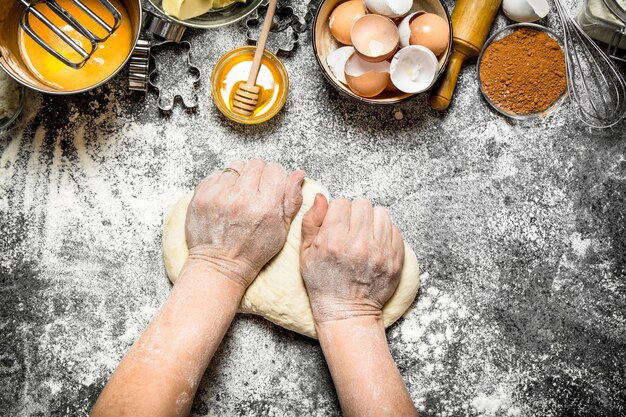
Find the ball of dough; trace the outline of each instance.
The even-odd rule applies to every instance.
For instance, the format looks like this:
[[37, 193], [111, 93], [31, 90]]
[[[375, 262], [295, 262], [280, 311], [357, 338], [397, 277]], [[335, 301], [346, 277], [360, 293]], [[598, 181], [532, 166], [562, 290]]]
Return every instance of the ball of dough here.
[[[319, 183], [307, 178], [303, 185], [303, 203], [289, 230], [285, 246], [262, 270], [247, 290], [240, 304], [239, 312], [257, 314], [285, 328], [313, 338], [317, 338], [308, 296], [300, 273], [299, 256], [301, 241], [301, 226], [303, 215], [310, 209], [317, 193], [323, 194], [330, 200], [330, 195], [327, 189]], [[185, 234], [185, 224], [187, 208], [193, 196], [192, 191], [178, 201], [165, 218], [163, 233], [163, 253], [165, 268], [169, 279], [174, 283], [188, 256], [188, 251]], [[385, 328], [398, 320], [410, 306], [416, 295], [420, 284], [418, 263], [414, 251], [405, 243], [405, 258], [400, 281], [395, 293], [385, 305], [383, 311], [383, 319]]]

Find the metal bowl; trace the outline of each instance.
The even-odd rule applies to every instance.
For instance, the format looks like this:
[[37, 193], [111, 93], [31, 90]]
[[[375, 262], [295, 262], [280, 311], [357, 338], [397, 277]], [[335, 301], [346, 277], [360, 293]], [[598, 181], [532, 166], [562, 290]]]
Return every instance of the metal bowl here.
[[[255, 10], [262, 4], [263, 0], [247, 0], [247, 3], [235, 3], [222, 9], [214, 10], [197, 17], [186, 20], [180, 20], [170, 16], [166, 16], [170, 19], [184, 26], [201, 29], [213, 29], [233, 24], [240, 21], [245, 18]], [[162, 5], [162, 0], [149, 0], [150, 4], [165, 15]]]
[[94, 89], [110, 81], [128, 62], [139, 37], [142, 24], [142, 11], [141, 0], [121, 0], [130, 16], [133, 29], [132, 43], [127, 56], [117, 69], [89, 87], [77, 90], [64, 90], [56, 88], [42, 82], [32, 74], [25, 63], [19, 50], [18, 39], [18, 29], [22, 12], [23, 6], [19, 0], [0, 0], [0, 67], [6, 71], [10, 76], [25, 87], [44, 93], [56, 95], [67, 95], [81, 93]]
[[[335, 77], [327, 63], [327, 56], [333, 51], [342, 45], [336, 41], [330, 32], [328, 21], [333, 10], [346, 0], [323, 0], [316, 12], [312, 29], [312, 40], [315, 57], [323, 75], [333, 88], [343, 95], [364, 103], [376, 105], [393, 105], [410, 99], [418, 95], [399, 92], [384, 92], [373, 98], [366, 98], [359, 96]], [[443, 18], [449, 23], [450, 35], [447, 51], [439, 58], [439, 72], [438, 79], [445, 72], [451, 52], [452, 44], [452, 26], [450, 16], [442, 0], [415, 0], [410, 12], [423, 11], [436, 14]]]
[[519, 120], [539, 119], [544, 118], [558, 110], [568, 97], [568, 91], [567, 86], [564, 90], [563, 94], [549, 107], [545, 110], [537, 112], [522, 114], [513, 113], [498, 106], [490, 99], [485, 90], [481, 81], [480, 72], [481, 64], [483, 56], [488, 47], [494, 42], [499, 40], [511, 34], [516, 30], [522, 28], [528, 28], [543, 32], [547, 34], [555, 40], [556, 40], [565, 54], [563, 42], [557, 34], [551, 30], [541, 25], [530, 23], [519, 23], [517, 24], [509, 25], [498, 31], [486, 41], [482, 49], [477, 62], [477, 68], [476, 72], [481, 92], [484, 98], [490, 106], [500, 113], [511, 118]]

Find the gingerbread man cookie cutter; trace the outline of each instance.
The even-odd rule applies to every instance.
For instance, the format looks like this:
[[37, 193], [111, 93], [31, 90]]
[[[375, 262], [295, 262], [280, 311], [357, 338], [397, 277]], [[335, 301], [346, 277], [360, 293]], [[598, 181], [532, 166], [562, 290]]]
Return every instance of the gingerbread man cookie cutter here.
[[[187, 111], [193, 111], [197, 109], [199, 101], [197, 91], [198, 87], [200, 83], [201, 73], [199, 68], [192, 64], [191, 57], [192, 44], [186, 40], [178, 42], [166, 40], [157, 43], [152, 46], [150, 54], [154, 64], [154, 68], [150, 73], [148, 80], [149, 84], [157, 91], [157, 106], [160, 111], [167, 114], [172, 112], [176, 102], [179, 100]], [[187, 49], [186, 56], [186, 62], [187, 66], [186, 71], [191, 77], [191, 91], [189, 95], [182, 93], [180, 89], [174, 90], [169, 87], [164, 89], [162, 77], [163, 70], [155, 52], [157, 52], [162, 48], [171, 46], [173, 45], [181, 45]]]

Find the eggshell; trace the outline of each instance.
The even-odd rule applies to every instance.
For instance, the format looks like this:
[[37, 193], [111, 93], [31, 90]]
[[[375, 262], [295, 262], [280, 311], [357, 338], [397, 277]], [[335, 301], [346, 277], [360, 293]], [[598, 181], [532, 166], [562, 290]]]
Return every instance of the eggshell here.
[[504, 14], [511, 20], [518, 22], [533, 22], [545, 17], [550, 12], [550, 4], [545, 0], [503, 0], [502, 6]]
[[345, 69], [346, 63], [350, 57], [354, 54], [355, 50], [353, 46], [345, 46], [332, 51], [327, 57], [327, 63], [330, 68], [332, 72], [338, 80], [344, 84], [348, 84], [345, 75]]
[[439, 64], [437, 58], [431, 50], [423, 46], [416, 45], [412, 45], [401, 49], [395, 54], [390, 65], [390, 76], [393, 83], [399, 90], [405, 93], [415, 94], [423, 92], [427, 90], [432, 86], [436, 79], [438, 74]]
[[408, 46], [411, 43], [409, 42], [411, 33], [410, 22], [420, 15], [421, 15], [427, 12], [423, 11], [418, 11], [408, 15], [402, 19], [398, 26], [398, 30], [400, 39], [399, 43], [401, 48]]
[[390, 77], [389, 71], [390, 65], [387, 61], [374, 63], [363, 60], [358, 54], [353, 54], [346, 63], [345, 70], [345, 74], [348, 85], [354, 93], [362, 97], [369, 98], [377, 96], [384, 91], [389, 83]]
[[411, 45], [419, 45], [424, 46], [432, 51], [435, 55], [439, 55], [447, 49], [449, 41], [450, 31], [448, 23], [444, 18], [432, 13], [426, 13], [419, 16], [410, 22], [411, 33], [409, 41]]
[[352, 45], [351, 36], [352, 27], [355, 22], [366, 14], [365, 8], [361, 0], [351, 0], [338, 5], [332, 12], [329, 19], [329, 28], [331, 33], [335, 38], [338, 41], [346, 45]]
[[352, 28], [351, 35], [352, 42], [357, 52], [364, 60], [372, 62], [378, 62], [383, 61], [392, 57], [399, 43], [399, 35], [397, 27], [389, 18], [383, 16], [372, 14], [368, 14], [358, 19], [354, 24]]
[[398, 18], [407, 14], [411, 9], [413, 5], [413, 0], [364, 0], [367, 10], [371, 13], [377, 14], [392, 18]]
[[384, 91], [392, 93], [395, 93], [399, 91], [397, 87], [395, 86], [390, 78], [388, 83]]
[[537, 15], [541, 18], [543, 18], [547, 16], [550, 11], [550, 5], [548, 1], [546, 0], [527, 0], [527, 1], [532, 7]]

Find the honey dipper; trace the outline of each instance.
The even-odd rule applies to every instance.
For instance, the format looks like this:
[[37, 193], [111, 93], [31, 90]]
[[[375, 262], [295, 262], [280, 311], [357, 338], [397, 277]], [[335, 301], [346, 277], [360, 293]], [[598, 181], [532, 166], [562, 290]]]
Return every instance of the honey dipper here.
[[265, 47], [275, 12], [278, 0], [270, 0], [264, 20], [263, 27], [257, 44], [255, 53], [249, 75], [246, 83], [239, 84], [233, 100], [233, 111], [244, 116], [250, 116], [256, 110], [259, 98], [261, 88], [255, 84], [258, 76]]

